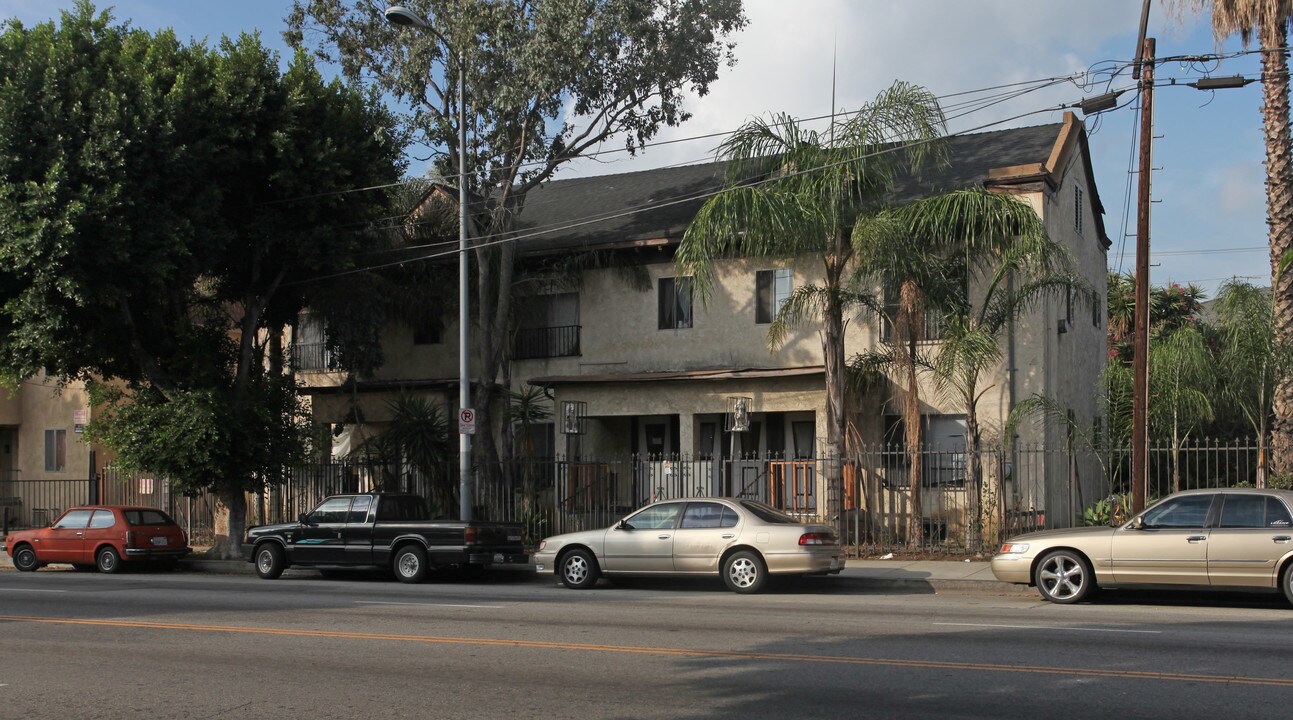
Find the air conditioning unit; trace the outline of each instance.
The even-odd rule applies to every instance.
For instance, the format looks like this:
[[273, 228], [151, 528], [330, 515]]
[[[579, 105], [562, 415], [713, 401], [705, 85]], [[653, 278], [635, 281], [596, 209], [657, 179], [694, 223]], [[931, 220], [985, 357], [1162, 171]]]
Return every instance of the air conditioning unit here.
[[1070, 330], [1071, 326], [1071, 321], [1065, 318], [1061, 318], [1058, 322], [1058, 326], [1057, 328], [1058, 334], [1065, 334]]

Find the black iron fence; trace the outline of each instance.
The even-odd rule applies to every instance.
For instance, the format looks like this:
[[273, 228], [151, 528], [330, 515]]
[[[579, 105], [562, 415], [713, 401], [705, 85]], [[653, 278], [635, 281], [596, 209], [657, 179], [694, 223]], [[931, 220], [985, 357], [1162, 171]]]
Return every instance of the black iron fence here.
[[518, 360], [527, 359], [576, 356], [580, 355], [580, 334], [581, 326], [571, 325], [536, 328], [521, 328], [515, 334], [513, 357]]
[[[608, 526], [635, 509], [656, 500], [724, 496], [762, 501], [806, 522], [831, 524], [851, 550], [866, 554], [905, 551], [962, 553], [989, 549], [1010, 535], [1039, 529], [1070, 527], [1088, 520], [1083, 512], [1127, 492], [1128, 452], [1023, 447], [987, 447], [970, 456], [964, 449], [929, 448], [919, 453], [919, 481], [913, 493], [912, 458], [899, 446], [879, 446], [854, 452], [844, 460], [768, 456], [729, 458], [639, 455], [610, 459], [552, 457], [513, 461], [472, 471], [475, 518], [523, 523], [531, 545], [547, 535]], [[42, 527], [70, 506], [91, 503], [138, 504], [167, 509], [199, 545], [212, 536], [217, 503], [211, 495], [179, 495], [164, 479], [106, 468], [93, 480], [23, 480], [12, 474], [0, 478], [0, 516], [5, 528]], [[283, 482], [247, 495], [248, 525], [290, 521], [332, 494], [379, 491], [411, 492], [427, 497], [437, 515], [457, 516], [460, 480], [455, 460], [428, 471], [398, 462], [328, 463], [291, 468]], [[1154, 446], [1149, 454], [1151, 500], [1181, 489], [1256, 485], [1259, 477], [1259, 445], [1242, 441], [1203, 441], [1176, 448]]]

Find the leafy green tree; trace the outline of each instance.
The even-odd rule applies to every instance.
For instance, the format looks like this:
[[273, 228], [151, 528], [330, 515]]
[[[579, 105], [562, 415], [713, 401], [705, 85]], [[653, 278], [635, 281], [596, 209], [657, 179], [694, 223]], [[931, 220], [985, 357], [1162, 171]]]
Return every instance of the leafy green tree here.
[[984, 387], [984, 376], [1000, 368], [1003, 338], [1010, 326], [1043, 301], [1075, 296], [1088, 305], [1094, 301], [1091, 284], [1069, 268], [1069, 253], [1059, 244], [1048, 238], [1039, 217], [1023, 202], [1016, 202], [1017, 208], [1003, 203], [1001, 210], [1011, 213], [1016, 238], [1030, 238], [986, 253], [989, 265], [980, 269], [984, 284], [982, 297], [973, 304], [966, 303], [948, 313], [942, 323], [941, 340], [932, 364], [932, 375], [939, 390], [956, 398], [966, 416], [966, 450], [971, 526], [967, 544], [972, 548], [979, 544], [978, 529], [982, 515], [981, 429], [977, 403], [992, 386]]
[[1162, 437], [1170, 438], [1172, 450], [1172, 468], [1173, 492], [1179, 491], [1181, 474], [1180, 449], [1192, 432], [1214, 417], [1214, 407], [1211, 398], [1216, 382], [1216, 367], [1213, 356], [1201, 332], [1193, 326], [1185, 326], [1158, 337], [1150, 344], [1149, 363], [1150, 397], [1149, 404], [1149, 426]]
[[214, 491], [221, 506], [216, 554], [237, 553], [246, 515], [245, 494], [275, 481], [304, 450], [301, 411], [290, 382], [282, 376], [281, 331], [300, 310], [346, 288], [341, 281], [305, 286], [291, 281], [350, 269], [372, 239], [363, 229], [384, 212], [382, 198], [361, 200], [340, 190], [392, 182], [400, 176], [402, 139], [387, 112], [367, 94], [338, 82], [325, 83], [309, 59], [299, 54], [285, 71], [255, 35], [224, 40], [217, 49], [131, 28], [81, 1], [59, 21], [27, 27], [10, 20], [0, 37], [0, 218], [0, 375], [14, 383], [44, 368], [54, 375], [103, 381], [94, 396], [109, 407], [89, 431], [118, 451], [121, 464], [164, 474], [182, 491]]
[[[1293, 277], [1279, 271], [1282, 260], [1293, 248], [1293, 132], [1290, 128], [1289, 70], [1287, 45], [1289, 24], [1293, 21], [1293, 4], [1285, 0], [1168, 0], [1167, 4], [1178, 12], [1202, 12], [1209, 9], [1215, 37], [1219, 41], [1238, 33], [1246, 46], [1255, 38], [1261, 49], [1263, 99], [1262, 112], [1266, 150], [1266, 186], [1275, 338], [1281, 346], [1293, 345]], [[1273, 398], [1272, 470], [1281, 475], [1293, 473], [1293, 376], [1278, 378]]]
[[[898, 82], [854, 113], [834, 121], [825, 133], [804, 128], [787, 114], [749, 122], [721, 144], [718, 157], [727, 161], [728, 189], [706, 202], [686, 231], [675, 258], [681, 272], [693, 275], [695, 286], [703, 299], [713, 291], [716, 261], [729, 256], [804, 259], [820, 266], [822, 280], [796, 288], [779, 313], [768, 334], [773, 347], [783, 342], [790, 324], [819, 321], [825, 369], [827, 479], [838, 482], [847, 422], [844, 410], [846, 384], [844, 337], [850, 320], [858, 311], [879, 305], [870, 293], [857, 291], [851, 283], [862, 259], [857, 243], [900, 174], [941, 158], [942, 148], [936, 141], [943, 131], [943, 116], [935, 97], [923, 88]], [[875, 153], [876, 148], [897, 143], [897, 152]]]
[[1244, 423], [1257, 437], [1259, 454], [1257, 484], [1264, 487], [1267, 479], [1267, 441], [1275, 387], [1279, 381], [1293, 371], [1293, 349], [1279, 342], [1274, 331], [1274, 315], [1269, 291], [1238, 280], [1232, 280], [1221, 286], [1215, 308], [1220, 341], [1215, 367], [1224, 368], [1226, 372], [1218, 373], [1221, 405], [1241, 417]]
[[[1013, 320], [1046, 297], [1071, 291], [1090, 296], [1089, 284], [1068, 270], [1069, 254], [1048, 236], [1033, 208], [1013, 196], [973, 188], [935, 195], [884, 211], [854, 232], [861, 258], [857, 279], [897, 293], [896, 311], [889, 311], [885, 319], [893, 329], [887, 354], [902, 389], [901, 393], [912, 510], [909, 537], [913, 543], [920, 541], [921, 434], [919, 372], [928, 367], [941, 390], [954, 392], [963, 403], [967, 419], [967, 443], [972, 481], [972, 512], [977, 512], [981, 490], [977, 449], [981, 436], [977, 413], [981, 375], [1000, 361], [1000, 337]], [[933, 358], [922, 358], [917, 349], [923, 327], [945, 340]], [[983, 283], [983, 297], [977, 306], [970, 301], [971, 283]], [[926, 327], [935, 317], [943, 318], [942, 327]], [[869, 358], [859, 356], [854, 363], [870, 364]]]
[[[497, 458], [496, 433], [501, 432], [499, 379], [510, 359], [509, 333], [519, 248], [515, 242], [494, 242], [512, 230], [529, 191], [553, 177], [560, 167], [618, 138], [630, 152], [639, 148], [662, 127], [679, 125], [689, 117], [682, 104], [685, 91], [706, 93], [722, 65], [734, 61], [727, 38], [747, 22], [738, 0], [413, 0], [405, 4], [436, 25], [440, 33], [393, 28], [382, 16], [383, 5], [365, 0], [294, 0], [285, 37], [296, 47], [312, 46], [320, 58], [339, 63], [347, 78], [367, 80], [409, 109], [402, 121], [434, 155], [436, 172], [452, 186], [463, 180], [473, 197], [485, 199], [471, 206], [471, 232], [475, 236], [473, 362], [479, 423], [494, 430], [474, 436], [484, 468]], [[458, 168], [458, 70], [466, 72], [469, 138], [467, 168]], [[463, 54], [461, 69], [454, 59]]]

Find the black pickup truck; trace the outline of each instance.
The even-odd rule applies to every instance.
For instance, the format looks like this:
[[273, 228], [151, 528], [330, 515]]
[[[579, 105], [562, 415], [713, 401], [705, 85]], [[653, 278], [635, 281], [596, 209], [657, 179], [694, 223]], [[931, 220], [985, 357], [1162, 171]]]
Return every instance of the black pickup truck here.
[[520, 523], [432, 520], [425, 500], [418, 495], [388, 493], [329, 496], [312, 511], [301, 515], [298, 522], [252, 527], [246, 533], [242, 549], [262, 579], [275, 579], [290, 566], [366, 566], [389, 567], [400, 581], [410, 583], [422, 582], [429, 570], [444, 566], [483, 567], [492, 563], [526, 563]]

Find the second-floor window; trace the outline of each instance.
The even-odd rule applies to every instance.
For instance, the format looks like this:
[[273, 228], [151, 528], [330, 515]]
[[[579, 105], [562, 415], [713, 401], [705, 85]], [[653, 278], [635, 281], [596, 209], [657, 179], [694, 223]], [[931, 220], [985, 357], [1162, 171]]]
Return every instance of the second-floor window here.
[[[943, 322], [942, 313], [935, 309], [926, 308], [921, 312], [915, 313], [911, 319], [911, 334], [916, 341], [929, 341], [941, 339]], [[881, 339], [885, 342], [892, 342], [895, 338], [895, 330], [894, 326], [898, 321], [900, 306], [900, 295], [898, 288], [886, 287], [884, 293], [884, 313], [881, 319]]]
[[335, 359], [328, 347], [325, 320], [319, 313], [303, 312], [299, 315], [295, 331], [291, 358], [293, 367], [298, 371], [322, 371], [336, 368]]
[[658, 290], [658, 329], [666, 329], [691, 328], [693, 319], [692, 277], [669, 277], [659, 279]]
[[774, 321], [783, 304], [790, 298], [793, 287], [793, 272], [789, 269], [776, 269], [772, 270], [759, 270], [756, 274], [756, 324], [767, 324]]

